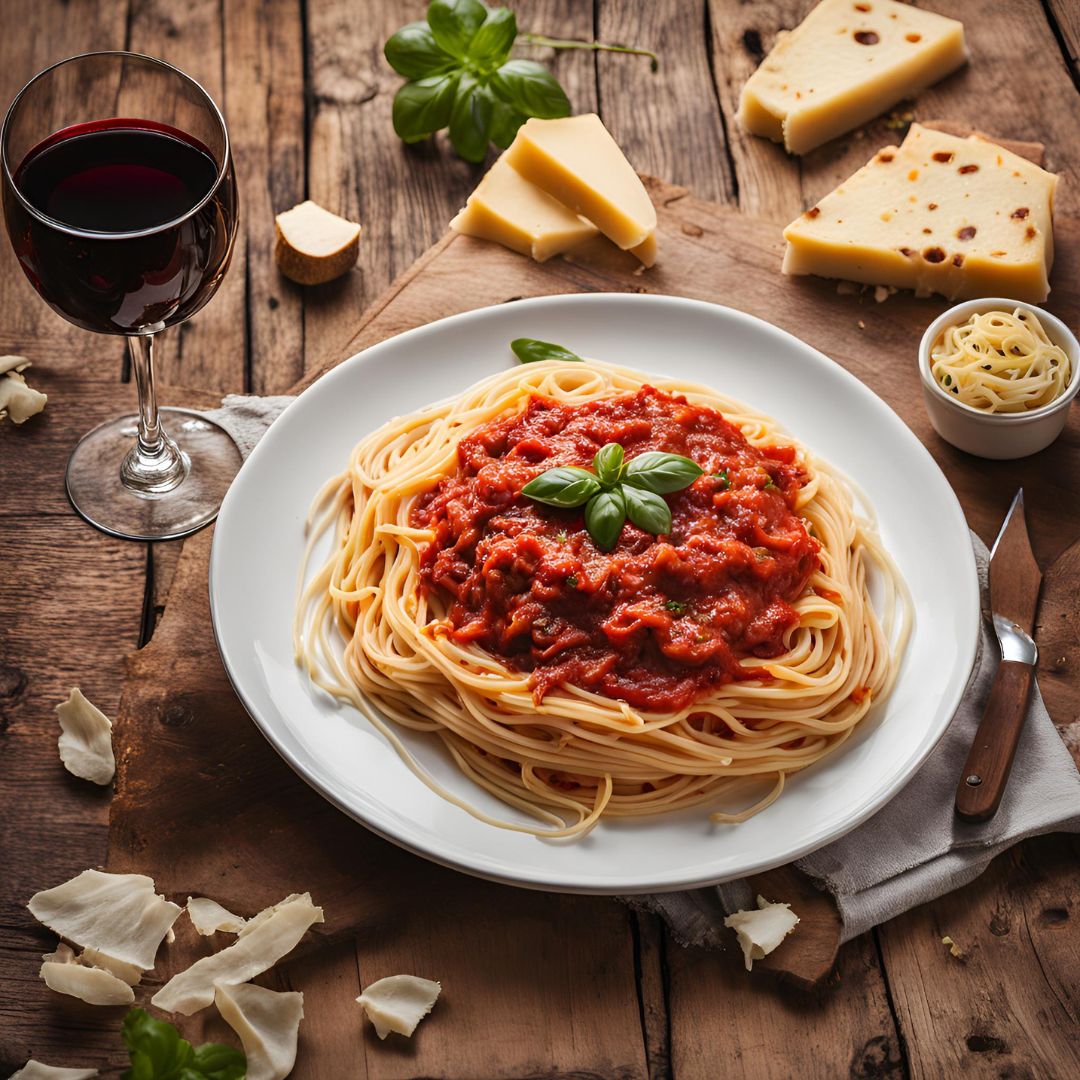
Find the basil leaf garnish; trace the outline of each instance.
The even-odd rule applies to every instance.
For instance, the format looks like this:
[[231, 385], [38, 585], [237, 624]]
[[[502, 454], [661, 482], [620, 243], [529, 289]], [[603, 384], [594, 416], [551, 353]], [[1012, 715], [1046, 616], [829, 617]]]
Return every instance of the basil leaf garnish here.
[[608, 443], [598, 451], [593, 460], [593, 467], [602, 484], [606, 486], [612, 486], [619, 481], [623, 469], [624, 453], [623, 448], [617, 443]]
[[561, 508], [574, 508], [584, 505], [590, 498], [601, 490], [601, 484], [594, 474], [584, 469], [571, 466], [552, 468], [539, 475], [522, 488], [522, 493], [535, 501]]
[[502, 64], [492, 77], [492, 85], [499, 96], [527, 116], [549, 119], [569, 116], [571, 111], [569, 100], [555, 77], [541, 64], [531, 60], [515, 59]]
[[405, 83], [396, 93], [392, 108], [392, 116], [395, 132], [406, 142], [417, 142], [449, 124], [455, 100], [459, 76], [455, 73], [425, 77]]
[[622, 490], [624, 497], [627, 516], [631, 522], [643, 530], [654, 535], [670, 534], [672, 522], [670, 509], [664, 499], [659, 495], [647, 490], [624, 484]]
[[530, 363], [548, 360], [557, 360], [575, 362], [582, 362], [582, 358], [561, 345], [536, 339], [522, 337], [511, 341], [510, 346], [521, 363]]
[[608, 551], [614, 548], [622, 531], [626, 516], [626, 510], [621, 487], [608, 491], [602, 491], [591, 498], [586, 506], [585, 513], [585, 524], [592, 540], [601, 550]]
[[625, 470], [624, 479], [626, 483], [655, 494], [667, 494], [686, 488], [702, 475], [703, 470], [687, 457], [663, 452], [650, 451], [631, 459]]
[[435, 40], [441, 49], [460, 59], [468, 58], [470, 45], [482, 25], [488, 17], [488, 10], [480, 0], [432, 0], [427, 10], [427, 20]]
[[427, 21], [418, 21], [405, 25], [388, 39], [384, 47], [384, 56], [396, 72], [410, 79], [415, 79], [443, 73], [456, 66], [457, 62], [453, 56], [442, 49], [437, 43]]

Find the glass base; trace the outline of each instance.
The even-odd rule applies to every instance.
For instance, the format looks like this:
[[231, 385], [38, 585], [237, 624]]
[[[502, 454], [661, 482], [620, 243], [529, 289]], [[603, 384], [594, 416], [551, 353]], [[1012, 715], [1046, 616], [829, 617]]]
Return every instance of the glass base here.
[[232, 438], [219, 426], [198, 413], [181, 408], [161, 408], [161, 425], [178, 447], [184, 459], [186, 474], [179, 483], [171, 482], [166, 490], [137, 493], [121, 481], [122, 468], [137, 436], [138, 416], [130, 415], [100, 424], [80, 440], [69, 459], [66, 475], [67, 494], [76, 511], [91, 524], [106, 533], [119, 538], [139, 540], [168, 540], [187, 536], [215, 520], [222, 499], [243, 460]]

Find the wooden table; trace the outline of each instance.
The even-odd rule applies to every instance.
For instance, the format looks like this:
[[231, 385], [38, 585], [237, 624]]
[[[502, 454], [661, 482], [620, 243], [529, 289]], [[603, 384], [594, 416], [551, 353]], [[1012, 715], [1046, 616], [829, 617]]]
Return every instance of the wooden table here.
[[[93, 49], [128, 48], [162, 56], [193, 74], [225, 106], [243, 195], [243, 231], [231, 272], [213, 304], [159, 347], [161, 381], [201, 391], [279, 392], [336, 353], [354, 332], [360, 311], [438, 237], [481, 173], [452, 156], [442, 140], [405, 150], [391, 131], [390, 102], [399, 80], [381, 60], [381, 42], [423, 5], [382, 0], [128, 0], [5, 0], [0, 49], [0, 100], [6, 102], [33, 73], [62, 56]], [[603, 984], [622, 988], [598, 1001], [581, 994], [582, 1025], [520, 1056], [539, 1063], [528, 1075], [579, 1076], [585, 1059], [592, 1077], [972, 1076], [1061, 1077], [1080, 1071], [1077, 1036], [1076, 842], [1044, 837], [1003, 855], [974, 885], [895, 920], [845, 947], [829, 983], [810, 995], [769, 981], [748, 982], [732, 956], [679, 949], [654, 919], [611, 909], [621, 944]], [[53, 996], [36, 977], [40, 954], [52, 945], [22, 907], [33, 891], [104, 861], [109, 794], [68, 776], [57, 764], [54, 706], [76, 682], [108, 712], [118, 705], [126, 655], [148, 641], [163, 606], [179, 546], [115, 542], [84, 525], [67, 507], [62, 484], [64, 462], [79, 434], [132, 404], [119, 340], [85, 334], [53, 316], [27, 285], [4, 243], [0, 247], [0, 351], [26, 354], [51, 401], [47, 413], [19, 429], [0, 424], [0, 1061], [3, 1076], [32, 1055], [47, 1061], [118, 1063], [116, 1031], [91, 1010]], [[553, 64], [577, 111], [598, 110], [637, 168], [692, 188], [697, 195], [784, 222], [850, 172], [890, 135], [881, 124], [794, 163], [773, 146], [741, 134], [732, 117], [739, 87], [781, 28], [795, 25], [811, 2], [519, 0], [521, 28], [647, 46], [662, 56], [658, 74], [634, 58], [563, 52]], [[1001, 136], [1045, 142], [1049, 167], [1063, 176], [1058, 212], [1080, 215], [1080, 102], [1077, 97], [1080, 10], [1074, 0], [936, 0], [934, 9], [964, 19], [977, 64], [920, 97], [915, 113], [966, 121]], [[271, 258], [272, 216], [306, 196], [365, 223], [363, 251], [357, 271], [321, 290], [299, 290], [278, 275]], [[347, 1056], [356, 1037], [313, 1021], [321, 1037], [340, 1039], [342, 1068], [318, 1075], [411, 1075], [407, 1053], [385, 1067]], [[454, 1038], [476, 1041], [471, 1068], [453, 1076], [514, 1075], [483, 1046], [495, 1033], [460, 1031]], [[1055, 721], [1077, 745], [1077, 697], [1057, 692]], [[1076, 537], [1036, 537], [1045, 566]], [[957, 962], [940, 943], [947, 933], [967, 954]], [[1076, 658], [1075, 642], [1060, 653], [1066, 669]], [[995, 522], [971, 522], [987, 538]], [[1080, 505], [1064, 516], [1080, 523]], [[1077, 499], [1071, 480], [1062, 497]]]

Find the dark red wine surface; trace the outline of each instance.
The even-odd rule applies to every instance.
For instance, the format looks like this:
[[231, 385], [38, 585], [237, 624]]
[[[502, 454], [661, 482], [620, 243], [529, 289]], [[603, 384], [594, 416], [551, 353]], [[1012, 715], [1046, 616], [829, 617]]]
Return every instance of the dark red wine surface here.
[[215, 187], [220, 167], [204, 145], [181, 131], [147, 121], [117, 118], [63, 129], [32, 149], [16, 171], [14, 181], [19, 193], [45, 220], [31, 212], [5, 184], [4, 203], [9, 233], [24, 271], [46, 301], [67, 319], [88, 329], [114, 334], [160, 328], [188, 318], [212, 296], [227, 265], [235, 229], [236, 199], [232, 171]]

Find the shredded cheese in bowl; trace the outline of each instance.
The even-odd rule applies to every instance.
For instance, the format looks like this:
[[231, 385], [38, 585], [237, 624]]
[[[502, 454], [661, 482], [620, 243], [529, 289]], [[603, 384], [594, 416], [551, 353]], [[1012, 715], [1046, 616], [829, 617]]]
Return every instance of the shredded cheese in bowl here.
[[965, 405], [990, 413], [1023, 413], [1049, 405], [1065, 392], [1072, 374], [1069, 355], [1050, 339], [1035, 313], [1028, 308], [1016, 307], [1011, 311], [995, 310], [974, 314], [964, 322], [945, 327], [930, 349], [930, 367], [932, 376], [940, 388]]

